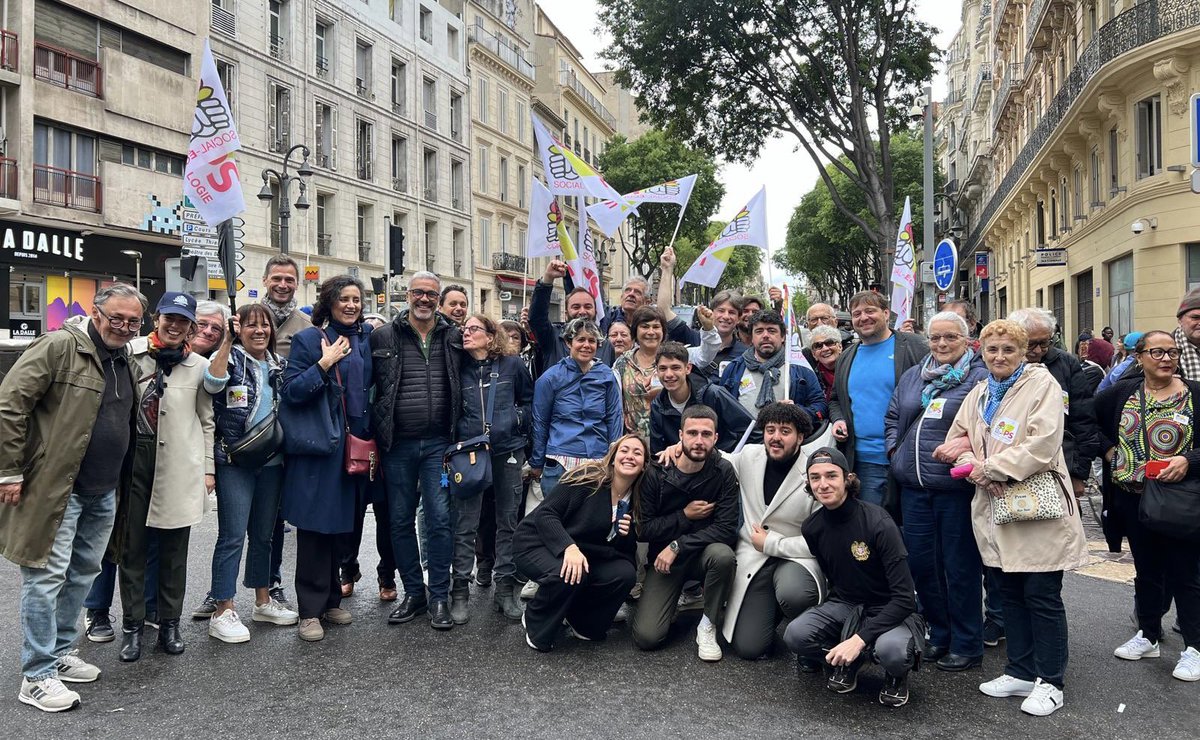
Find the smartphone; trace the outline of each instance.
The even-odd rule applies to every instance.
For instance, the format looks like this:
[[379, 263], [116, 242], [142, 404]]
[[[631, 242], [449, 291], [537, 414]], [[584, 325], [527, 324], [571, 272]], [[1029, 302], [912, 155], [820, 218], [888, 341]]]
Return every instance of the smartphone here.
[[1161, 472], [1167, 468], [1169, 464], [1169, 461], [1163, 460], [1151, 460], [1146, 463], [1145, 470], [1145, 477], [1148, 479], [1157, 479]]
[[950, 472], [953, 479], [962, 479], [968, 477], [973, 472], [974, 466], [972, 463], [968, 463], [951, 468]]

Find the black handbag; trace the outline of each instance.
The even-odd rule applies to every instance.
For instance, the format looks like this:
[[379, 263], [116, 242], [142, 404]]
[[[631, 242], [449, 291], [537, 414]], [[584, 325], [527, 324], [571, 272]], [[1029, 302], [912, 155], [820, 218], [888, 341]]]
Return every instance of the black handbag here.
[[[490, 420], [493, 416], [495, 401], [495, 393], [498, 377], [494, 362], [489, 369], [490, 384], [483, 419], [483, 434], [450, 445], [444, 452], [442, 486], [448, 488], [454, 497], [469, 498], [483, 493], [492, 483], [492, 467], [490, 441]], [[481, 406], [484, 398], [481, 378], [479, 387]]]
[[[1165, 483], [1155, 479], [1146, 478], [1140, 499], [1138, 517], [1141, 524], [1148, 529], [1160, 535], [1174, 539], [1196, 542], [1200, 540], [1200, 478], [1187, 478], [1177, 482]], [[1148, 454], [1150, 447], [1144, 421], [1146, 417], [1145, 408], [1145, 395], [1143, 390], [1142, 401], [1143, 439]], [[1193, 411], [1196, 407], [1192, 398]]]
[[[263, 467], [274, 456], [282, 451], [284, 440], [284, 432], [278, 416], [278, 392], [273, 393], [272, 409], [268, 415], [250, 428], [238, 439], [231, 443], [221, 440], [222, 449], [230, 463], [242, 468], [257, 469]], [[273, 382], [269, 376], [267, 382]]]

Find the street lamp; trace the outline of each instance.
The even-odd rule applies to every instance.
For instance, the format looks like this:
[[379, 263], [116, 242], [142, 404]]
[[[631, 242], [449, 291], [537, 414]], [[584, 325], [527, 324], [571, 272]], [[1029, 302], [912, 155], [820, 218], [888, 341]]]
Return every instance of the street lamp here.
[[[309, 163], [310, 148], [303, 144], [293, 145], [284, 155], [282, 162], [282, 171], [266, 167], [262, 172], [263, 186], [257, 196], [260, 201], [271, 202], [275, 196], [271, 187], [272, 178], [278, 183], [280, 200], [278, 206], [279, 218], [280, 250], [285, 254], [289, 252], [289, 240], [288, 227], [292, 207], [289, 197], [290, 184], [295, 180], [299, 184], [299, 196], [295, 203], [295, 209], [306, 210], [311, 206], [306, 196], [307, 186], [305, 178], [313, 176], [313, 171]], [[294, 174], [289, 173], [289, 166], [293, 155], [297, 151], [301, 152], [303, 159]]]
[[136, 289], [140, 292], [141, 288], [140, 284], [141, 280], [141, 274], [140, 265], [142, 258], [142, 253], [136, 250], [129, 249], [120, 251], [122, 254], [135, 260], [136, 280]]

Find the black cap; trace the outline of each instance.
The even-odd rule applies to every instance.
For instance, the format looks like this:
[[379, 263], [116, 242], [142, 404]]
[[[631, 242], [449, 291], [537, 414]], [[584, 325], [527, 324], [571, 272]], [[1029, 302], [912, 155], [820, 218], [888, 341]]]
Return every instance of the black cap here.
[[806, 472], [815, 464], [825, 463], [829, 464], [833, 464], [841, 468], [844, 473], [849, 473], [850, 469], [846, 458], [838, 449], [831, 447], [822, 447], [809, 455], [806, 466]]

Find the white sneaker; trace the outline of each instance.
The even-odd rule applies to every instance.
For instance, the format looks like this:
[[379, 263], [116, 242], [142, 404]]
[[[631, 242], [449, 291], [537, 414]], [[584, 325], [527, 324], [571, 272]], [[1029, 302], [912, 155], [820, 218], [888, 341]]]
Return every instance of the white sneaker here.
[[702, 661], [713, 662], [719, 661], [723, 658], [723, 653], [717, 641], [715, 626], [710, 624], [706, 626], [703, 622], [697, 628], [696, 640], [698, 647], [698, 656]]
[[530, 580], [522, 588], [520, 594], [520, 598], [524, 600], [530, 600], [535, 597], [538, 591], [539, 585], [536, 581]]
[[1144, 658], [1155, 658], [1160, 657], [1160, 649], [1158, 643], [1152, 643], [1142, 635], [1144, 633], [1140, 630], [1125, 643], [1114, 650], [1114, 655], [1119, 658], [1132, 661]]
[[1035, 682], [1026, 681], [1004, 674], [997, 678], [979, 685], [979, 690], [987, 695], [998, 698], [1017, 696], [1026, 697], [1031, 694], [1035, 686]]
[[77, 656], [78, 650], [73, 650], [59, 657], [56, 662], [56, 668], [60, 681], [76, 683], [89, 683], [97, 680], [101, 672], [97, 666], [88, 663]]
[[224, 642], [234, 644], [248, 642], [250, 638], [249, 630], [241, 621], [235, 610], [229, 609], [220, 614], [215, 614], [211, 617], [208, 632], [209, 636]]
[[613, 623], [623, 623], [628, 621], [630, 609], [628, 603], [622, 603], [622, 604], [614, 616]]
[[1048, 716], [1063, 706], [1063, 692], [1052, 684], [1044, 682], [1039, 678], [1035, 683], [1033, 690], [1026, 699], [1022, 702], [1021, 709], [1025, 713], [1036, 716]]
[[46, 712], [60, 712], [72, 709], [80, 705], [81, 701], [79, 694], [66, 688], [58, 678], [50, 677], [37, 681], [31, 681], [27, 678], [23, 678], [18, 701], [28, 704]]
[[252, 612], [252, 621], [259, 622], [266, 622], [278, 625], [288, 626], [297, 624], [299, 620], [298, 612], [291, 609], [285, 604], [279, 602], [272, 597], [267, 603], [260, 605], [255, 605]]
[[1173, 677], [1180, 680], [1192, 682], [1200, 680], [1200, 651], [1193, 647], [1189, 647], [1187, 650], [1180, 653], [1180, 659], [1173, 672]]

